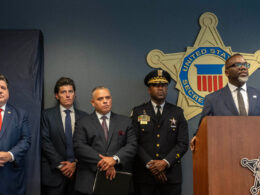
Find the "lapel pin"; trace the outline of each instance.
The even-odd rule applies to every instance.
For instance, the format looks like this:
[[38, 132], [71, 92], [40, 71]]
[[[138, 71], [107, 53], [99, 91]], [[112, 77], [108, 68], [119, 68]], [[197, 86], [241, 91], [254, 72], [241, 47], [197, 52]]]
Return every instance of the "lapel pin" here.
[[257, 96], [258, 95], [253, 95], [253, 99], [254, 97], [256, 100]]
[[8, 114], [11, 114], [10, 110], [9, 112], [8, 110]]

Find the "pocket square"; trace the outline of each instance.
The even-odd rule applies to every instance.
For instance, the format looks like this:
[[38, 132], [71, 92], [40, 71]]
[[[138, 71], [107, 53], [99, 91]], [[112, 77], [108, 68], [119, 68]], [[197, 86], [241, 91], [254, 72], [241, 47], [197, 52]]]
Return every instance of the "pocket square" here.
[[118, 133], [119, 136], [121, 136], [125, 134], [126, 133], [122, 130], [119, 130]]

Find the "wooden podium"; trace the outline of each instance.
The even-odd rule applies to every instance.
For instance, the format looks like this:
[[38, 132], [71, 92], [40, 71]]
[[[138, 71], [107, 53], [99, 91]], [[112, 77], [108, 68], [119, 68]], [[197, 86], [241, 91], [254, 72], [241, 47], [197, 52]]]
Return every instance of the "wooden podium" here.
[[196, 146], [193, 155], [193, 173], [194, 195], [250, 195], [250, 189], [254, 184], [254, 177], [252, 172], [247, 168], [242, 167], [240, 163], [241, 159], [245, 157], [249, 159], [257, 159], [260, 155], [260, 117], [256, 116], [208, 116], [203, 119], [197, 134]]

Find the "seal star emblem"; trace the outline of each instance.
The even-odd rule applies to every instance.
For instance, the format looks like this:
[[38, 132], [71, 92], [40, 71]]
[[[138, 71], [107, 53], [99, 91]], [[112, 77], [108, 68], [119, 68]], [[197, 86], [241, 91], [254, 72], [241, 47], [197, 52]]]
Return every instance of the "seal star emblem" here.
[[254, 184], [250, 189], [251, 194], [254, 195], [258, 194], [260, 190], [260, 157], [257, 159], [248, 160], [247, 158], [242, 158], [241, 160], [241, 164], [243, 167], [247, 167], [250, 171], [252, 171], [255, 178], [254, 183]]
[[[226, 60], [229, 56], [239, 52], [233, 52], [230, 46], [225, 46], [217, 30], [218, 19], [216, 15], [210, 12], [206, 12], [200, 16], [199, 22], [201, 27], [200, 31], [193, 46], [191, 47], [187, 47], [186, 52], [183, 52], [166, 54], [157, 49], [150, 51], [147, 56], [147, 63], [154, 68], [160, 68], [166, 71], [171, 75], [172, 79], [176, 81], [176, 87], [179, 91], [177, 105], [184, 109], [184, 114], [187, 120], [192, 118], [201, 113], [204, 103], [204, 99], [206, 95], [222, 88], [228, 81], [224, 73], [224, 65]], [[246, 53], [241, 53], [250, 65], [249, 71], [249, 76], [260, 67], [260, 50], [259, 50], [252, 54]]]

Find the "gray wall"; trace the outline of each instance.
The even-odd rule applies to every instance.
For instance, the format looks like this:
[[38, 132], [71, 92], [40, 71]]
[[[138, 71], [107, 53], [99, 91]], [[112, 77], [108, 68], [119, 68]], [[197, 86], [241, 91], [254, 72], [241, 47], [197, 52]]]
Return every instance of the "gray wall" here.
[[[252, 53], [260, 49], [260, 28], [259, 24], [260, 18], [260, 1], [238, 0], [234, 1], [222, 0], [215, 1], [197, 0], [178, 1], [170, 0], [161, 1], [151, 0], [133, 0], [129, 1], [115, 0], [41, 0], [0, 0], [0, 29], [41, 29], [44, 35], [45, 57], [44, 108], [55, 106], [53, 91], [54, 84], [59, 77], [66, 76], [73, 78], [77, 86], [77, 106], [88, 112], [93, 112], [89, 102], [91, 89], [98, 85], [104, 85], [110, 88], [113, 96], [113, 111], [123, 114], [129, 115], [131, 108], [148, 100], [147, 90], [143, 83], [143, 78], [152, 69], [147, 65], [145, 57], [149, 51], [156, 48], [168, 53], [183, 52], [187, 46], [192, 46], [200, 29], [198, 21], [200, 15], [207, 11], [215, 13], [219, 19], [218, 30], [225, 44], [232, 47], [233, 51]], [[184, 180], [183, 187], [183, 195], [192, 195], [192, 156], [190, 150], [183, 159]], [[168, 102], [177, 103], [178, 92], [174, 87], [174, 81], [169, 87]], [[250, 79], [249, 84], [259, 88], [260, 74], [257, 70]], [[189, 120], [190, 138], [197, 127], [199, 116]]]

